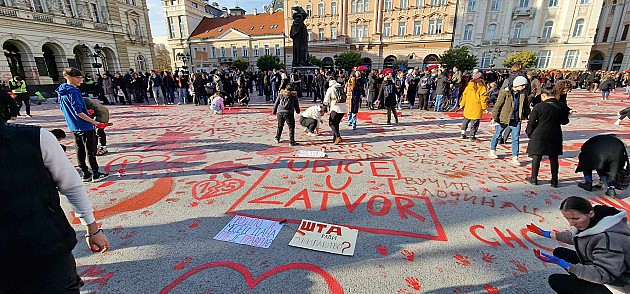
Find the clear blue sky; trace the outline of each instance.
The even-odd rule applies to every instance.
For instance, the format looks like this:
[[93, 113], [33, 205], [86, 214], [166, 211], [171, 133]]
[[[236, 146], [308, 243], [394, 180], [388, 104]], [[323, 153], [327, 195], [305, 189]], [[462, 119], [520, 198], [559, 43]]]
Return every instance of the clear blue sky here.
[[[166, 35], [165, 21], [163, 13], [163, 0], [147, 0], [147, 4], [149, 11], [150, 24], [153, 37], [164, 36]], [[253, 12], [253, 8], [257, 8], [260, 13], [262, 10], [262, 6], [270, 3], [270, 0], [242, 0], [238, 1], [232, 0], [226, 0], [222, 1], [218, 0], [210, 0], [210, 2], [217, 2], [221, 7], [226, 6], [224, 7], [232, 8], [237, 5], [246, 10], [249, 15]]]

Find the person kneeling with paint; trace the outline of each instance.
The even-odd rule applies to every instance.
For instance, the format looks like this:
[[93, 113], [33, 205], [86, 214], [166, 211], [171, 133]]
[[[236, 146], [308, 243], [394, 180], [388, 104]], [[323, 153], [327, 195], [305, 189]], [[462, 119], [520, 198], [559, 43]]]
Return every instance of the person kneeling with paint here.
[[319, 133], [319, 129], [321, 128], [321, 124], [323, 124], [322, 116], [327, 112], [327, 105], [315, 105], [310, 107], [301, 113], [300, 124], [305, 127], [304, 131], [307, 135], [312, 136], [317, 136]]
[[534, 250], [535, 256], [544, 262], [557, 264], [566, 270], [570, 274], [551, 274], [548, 279], [549, 286], [557, 293], [630, 293], [630, 241], [630, 229], [627, 224], [626, 212], [611, 207], [600, 205], [593, 206], [585, 199], [574, 195], [564, 200], [559, 209], [571, 226], [571, 231], [555, 232], [543, 230], [532, 223], [526, 227], [531, 231], [546, 238], [551, 238], [575, 246], [576, 251], [562, 247], [556, 248], [551, 255]]

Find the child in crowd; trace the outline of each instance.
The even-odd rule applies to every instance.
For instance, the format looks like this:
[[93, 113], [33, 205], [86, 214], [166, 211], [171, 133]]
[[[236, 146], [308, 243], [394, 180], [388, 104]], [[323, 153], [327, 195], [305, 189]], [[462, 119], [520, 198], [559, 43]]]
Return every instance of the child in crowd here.
[[224, 106], [224, 101], [223, 97], [221, 97], [220, 93], [216, 92], [213, 96], [212, 102], [210, 107], [214, 114], [223, 114]]
[[[53, 134], [59, 143], [61, 140], [66, 138], [66, 132], [61, 129], [54, 129], [50, 131]], [[67, 150], [66, 146], [60, 143], [61, 148], [65, 151], [64, 152]]]

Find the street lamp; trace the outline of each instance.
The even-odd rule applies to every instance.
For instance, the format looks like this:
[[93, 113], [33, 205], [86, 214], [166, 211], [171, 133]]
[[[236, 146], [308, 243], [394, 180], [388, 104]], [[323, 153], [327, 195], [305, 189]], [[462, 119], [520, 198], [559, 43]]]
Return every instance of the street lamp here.
[[188, 60], [192, 60], [189, 58], [191, 57], [189, 53], [183, 54], [185, 53], [179, 52], [176, 56], [178, 59], [182, 61], [183, 65], [181, 68], [183, 69], [187, 69], [188, 68], [187, 63]]
[[94, 49], [94, 53], [92, 54], [88, 53], [90, 52], [89, 47], [85, 44], [83, 44], [80, 46], [83, 52], [89, 57], [93, 57], [95, 61], [92, 65], [96, 70], [97, 74], [99, 73], [99, 68], [101, 68], [102, 64], [98, 62], [98, 58], [102, 58], [102, 48], [99, 44], [95, 44], [93, 48]]
[[491, 55], [491, 63], [488, 65], [491, 69], [495, 67], [494, 60], [496, 57], [501, 55], [503, 51], [498, 48], [496, 48], [489, 51], [488, 51]]

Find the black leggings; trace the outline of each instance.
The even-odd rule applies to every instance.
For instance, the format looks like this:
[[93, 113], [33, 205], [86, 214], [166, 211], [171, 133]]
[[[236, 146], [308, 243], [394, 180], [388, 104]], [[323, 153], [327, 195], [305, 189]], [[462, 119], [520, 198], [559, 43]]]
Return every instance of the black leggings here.
[[86, 156], [91, 170], [92, 170], [92, 174], [96, 175], [99, 171], [99, 167], [96, 158], [96, 151], [97, 147], [96, 138], [96, 134], [94, 130], [90, 130], [88, 131], [81, 131], [73, 132], [75, 138], [76, 154], [78, 165], [81, 169], [85, 175], [89, 175], [90, 171], [86, 164]]
[[462, 124], [461, 130], [465, 133], [468, 128], [469, 123], [472, 123], [470, 130], [470, 135], [471, 137], [475, 137], [476, 133], [477, 132], [479, 127], [480, 121], [479, 119], [472, 119], [464, 118], [464, 120]]
[[330, 112], [329, 120], [329, 124], [331, 128], [333, 135], [333, 139], [340, 137], [339, 126], [341, 121], [345, 115], [345, 113], [338, 113], [334, 111]]
[[[562, 294], [582, 293], [597, 294], [613, 294], [605, 285], [591, 282], [581, 279], [572, 274], [551, 274], [548, 279], [549, 286], [557, 293]], [[573, 264], [578, 264], [580, 263], [576, 252], [570, 249], [559, 247], [553, 251], [553, 255]]]
[[[551, 171], [551, 180], [556, 181], [558, 180], [559, 164], [557, 155], [548, 155], [549, 161], [550, 161]], [[531, 176], [533, 179], [537, 179], [540, 166], [540, 163], [542, 159], [542, 155], [531, 155], [532, 159], [532, 165]]]
[[15, 95], [17, 96], [16, 101], [18, 105], [18, 107], [21, 111], [22, 104], [26, 106], [26, 114], [30, 116], [30, 98], [28, 94], [29, 93], [19, 93]]

